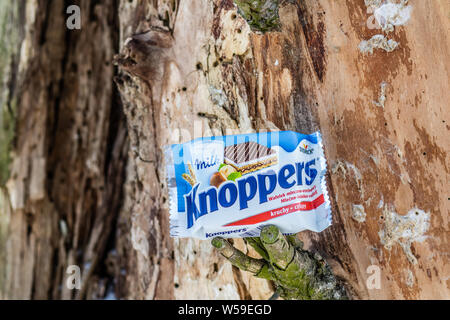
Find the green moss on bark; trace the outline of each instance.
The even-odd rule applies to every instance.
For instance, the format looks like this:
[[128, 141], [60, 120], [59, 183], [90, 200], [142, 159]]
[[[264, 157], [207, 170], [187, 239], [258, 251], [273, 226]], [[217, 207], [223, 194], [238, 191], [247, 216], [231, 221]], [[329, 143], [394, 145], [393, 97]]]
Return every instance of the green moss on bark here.
[[241, 16], [247, 21], [252, 30], [264, 33], [270, 31], [278, 30], [280, 26], [280, 21], [278, 13], [279, 0], [233, 0], [238, 7], [238, 11]]
[[4, 185], [9, 177], [10, 171], [11, 158], [11, 154], [12, 146], [15, 134], [15, 120], [13, 112], [15, 105], [14, 101], [11, 108], [6, 107], [8, 106], [3, 105], [1, 110], [0, 137], [0, 186]]
[[15, 134], [15, 120], [16, 100], [14, 91], [16, 75], [16, 70], [20, 47], [20, 34], [23, 27], [19, 22], [20, 5], [24, 2], [20, 1], [12, 1], [0, 0], [0, 300], [8, 295], [4, 284], [8, 273], [6, 261], [6, 242], [8, 231], [10, 211], [10, 206], [6, 190], [4, 185], [9, 177], [12, 147]]
[[14, 97], [14, 92], [10, 92], [15, 79], [15, 68], [17, 63], [20, 39], [20, 29], [18, 26], [20, 1], [0, 1], [0, 186], [4, 185], [9, 176], [9, 172], [11, 160], [11, 151], [14, 138], [15, 128], [15, 107], [16, 103]]
[[247, 256], [243, 253], [235, 248], [227, 241], [221, 238], [212, 239], [213, 246], [226, 258], [234, 265], [242, 270], [251, 272], [257, 277], [273, 281], [277, 288], [277, 292], [285, 299], [314, 300], [335, 300], [348, 299], [346, 291], [342, 283], [335, 278], [330, 267], [321, 256], [302, 249], [303, 243], [294, 236], [284, 236], [277, 227], [268, 225], [264, 227], [259, 238], [247, 238], [246, 240], [264, 259], [255, 259]]
[[8, 270], [6, 268], [7, 265], [6, 260], [6, 241], [8, 233], [8, 229], [10, 213], [8, 198], [4, 189], [0, 187], [0, 300], [5, 298], [6, 294], [5, 281], [7, 277]]

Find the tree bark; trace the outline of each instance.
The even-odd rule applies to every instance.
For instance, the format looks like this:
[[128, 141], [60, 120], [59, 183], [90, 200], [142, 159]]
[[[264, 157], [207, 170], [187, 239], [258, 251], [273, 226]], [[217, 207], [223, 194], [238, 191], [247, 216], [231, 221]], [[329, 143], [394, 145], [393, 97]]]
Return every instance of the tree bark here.
[[[219, 0], [168, 1], [78, 0], [82, 16], [81, 31], [65, 28], [67, 1], [21, 1], [8, 5], [1, 1], [0, 26], [0, 55], [2, 130], [0, 217], [0, 298], [42, 299], [101, 298], [148, 299], [268, 299], [273, 293], [273, 284], [232, 267], [206, 241], [170, 238], [163, 146], [205, 136], [272, 130], [292, 130], [305, 133], [321, 130], [329, 169], [328, 185], [333, 204], [333, 225], [322, 233], [303, 232], [299, 235], [310, 251], [321, 253], [355, 299], [449, 299], [448, 261], [449, 163], [448, 115], [450, 58], [449, 19], [450, 5], [445, 1], [409, 1], [413, 8], [409, 22], [386, 35], [400, 44], [391, 52], [375, 49], [372, 54], [363, 55], [357, 45], [383, 31], [367, 27], [371, 17], [364, 0], [346, 1], [313, 0], [291, 1], [259, 1], [250, 11], [245, 1]], [[82, 290], [71, 290], [66, 286], [67, 266], [81, 266]], [[233, 242], [242, 252], [258, 255], [240, 239]], [[380, 271], [380, 287], [371, 282]]]
[[[6, 240], [2, 241], [4, 262], [0, 264], [2, 278], [1, 297], [27, 299], [88, 297], [95, 287], [102, 297], [110, 284], [105, 264], [107, 251], [113, 247], [110, 235], [115, 226], [122, 199], [121, 185], [125, 177], [127, 138], [123, 117], [113, 83], [114, 69], [112, 58], [118, 47], [117, 4], [111, 0], [95, 5], [88, 1], [79, 2], [84, 19], [82, 29], [73, 31], [66, 28], [66, 3], [62, 1], [18, 1], [9, 8], [18, 12], [15, 26], [23, 25], [20, 40], [9, 73], [14, 85], [9, 87], [7, 104], [11, 105], [15, 126], [15, 136], [12, 146], [12, 160], [9, 166], [9, 178], [1, 196], [9, 201], [2, 201], [2, 222], [7, 230]], [[68, 265], [80, 265], [83, 275], [81, 291], [69, 290], [65, 284]]]

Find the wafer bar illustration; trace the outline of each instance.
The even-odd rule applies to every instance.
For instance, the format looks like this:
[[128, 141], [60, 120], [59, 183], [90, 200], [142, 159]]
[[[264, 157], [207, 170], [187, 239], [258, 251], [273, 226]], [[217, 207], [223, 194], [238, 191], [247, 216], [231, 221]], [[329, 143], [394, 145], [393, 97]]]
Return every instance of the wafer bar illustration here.
[[269, 167], [278, 163], [278, 157], [276, 151], [272, 149], [254, 142], [246, 142], [243, 143], [226, 147], [224, 151], [224, 162], [234, 167], [238, 171], [242, 173], [242, 175], [260, 170]]

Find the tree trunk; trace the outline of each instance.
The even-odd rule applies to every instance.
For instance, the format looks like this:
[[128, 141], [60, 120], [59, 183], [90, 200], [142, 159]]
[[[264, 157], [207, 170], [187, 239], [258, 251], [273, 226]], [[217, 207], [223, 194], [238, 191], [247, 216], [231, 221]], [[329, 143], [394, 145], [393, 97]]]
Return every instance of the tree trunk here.
[[[128, 142], [123, 117], [113, 84], [114, 68], [111, 60], [118, 49], [118, 33], [117, 4], [113, 0], [90, 6], [90, 0], [80, 3], [83, 16], [82, 29], [72, 31], [66, 28], [66, 3], [62, 1], [17, 1], [9, 5], [9, 10], [17, 12], [12, 23], [20, 29], [9, 70], [9, 82], [5, 112], [14, 115], [15, 133], [11, 151], [12, 157], [9, 167], [9, 179], [2, 191], [1, 222], [8, 235], [2, 237], [1, 296], [8, 298], [34, 299], [88, 297], [93, 289], [102, 294], [111, 284], [107, 275], [107, 254], [114, 246], [112, 235], [122, 201], [121, 186], [125, 178]], [[69, 290], [65, 284], [66, 270], [69, 265], [80, 265], [83, 275], [81, 291]], [[5, 10], [4, 17], [10, 17]]]
[[[292, 130], [305, 133], [321, 130], [329, 168], [328, 184], [333, 204], [333, 225], [322, 233], [300, 232], [308, 250], [320, 253], [331, 265], [334, 273], [343, 280], [354, 299], [400, 299], [449, 298], [448, 262], [449, 162], [448, 115], [450, 59], [448, 1], [409, 1], [413, 9], [409, 22], [388, 34], [370, 27], [371, 15], [364, 1], [297, 0], [293, 1], [258, 0], [251, 11], [246, 1], [218, 0], [172, 1], [80, 0], [82, 30], [66, 29], [68, 1], [0, 1], [0, 99], [2, 116], [0, 168], [2, 186], [0, 197], [0, 298], [30, 299], [111, 298], [140, 299], [268, 299], [273, 293], [272, 284], [236, 269], [215, 252], [208, 241], [170, 238], [163, 146], [192, 140], [196, 137], [273, 130]], [[375, 49], [372, 54], [363, 54], [358, 46], [378, 33], [398, 42], [396, 50]], [[70, 265], [79, 265], [82, 276], [81, 290], [71, 290], [66, 284]], [[255, 254], [240, 238], [233, 243], [240, 249]]]

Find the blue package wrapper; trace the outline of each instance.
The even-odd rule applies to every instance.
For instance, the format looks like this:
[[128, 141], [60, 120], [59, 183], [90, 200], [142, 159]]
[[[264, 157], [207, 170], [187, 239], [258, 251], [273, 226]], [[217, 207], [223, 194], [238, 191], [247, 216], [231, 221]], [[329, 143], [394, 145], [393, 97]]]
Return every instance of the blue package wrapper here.
[[330, 201], [325, 180], [326, 164], [320, 132], [307, 135], [289, 131], [282, 131], [201, 138], [182, 144], [175, 144], [165, 148], [166, 171], [169, 191], [170, 233], [171, 237], [192, 237], [202, 239], [207, 239], [219, 236], [226, 238], [251, 237], [259, 236], [261, 229], [266, 225], [275, 225], [285, 234], [291, 234], [306, 230], [320, 232], [332, 224]]

